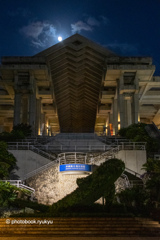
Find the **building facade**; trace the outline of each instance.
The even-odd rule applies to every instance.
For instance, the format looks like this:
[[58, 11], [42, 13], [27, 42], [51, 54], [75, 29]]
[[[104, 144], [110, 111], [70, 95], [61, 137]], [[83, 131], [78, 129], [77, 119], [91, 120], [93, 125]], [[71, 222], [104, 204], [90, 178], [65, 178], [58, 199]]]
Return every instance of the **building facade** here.
[[76, 34], [32, 57], [2, 57], [0, 68], [0, 132], [5, 131], [11, 131], [13, 126], [23, 122], [32, 125], [33, 135], [54, 135], [59, 132], [68, 133], [95, 132], [99, 134], [105, 133], [113, 135], [117, 133], [120, 128], [125, 127], [131, 124], [140, 122], [149, 123], [154, 122], [160, 129], [160, 76], [154, 76], [155, 68], [150, 57], [121, 57], [110, 51], [78, 34]]

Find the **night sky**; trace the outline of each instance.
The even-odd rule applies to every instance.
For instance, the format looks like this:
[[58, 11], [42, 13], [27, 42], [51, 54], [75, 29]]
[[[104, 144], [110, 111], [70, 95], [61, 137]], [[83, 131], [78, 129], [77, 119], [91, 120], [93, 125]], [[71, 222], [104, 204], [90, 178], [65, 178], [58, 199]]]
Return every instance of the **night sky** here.
[[160, 0], [74, 0], [4, 0], [0, 0], [0, 56], [31, 56], [57, 43], [58, 43], [58, 36], [60, 36], [64, 39], [69, 37], [74, 34], [78, 33], [103, 46], [113, 51], [121, 56], [149, 56], [153, 58], [153, 62], [157, 67], [156, 75], [160, 75]]

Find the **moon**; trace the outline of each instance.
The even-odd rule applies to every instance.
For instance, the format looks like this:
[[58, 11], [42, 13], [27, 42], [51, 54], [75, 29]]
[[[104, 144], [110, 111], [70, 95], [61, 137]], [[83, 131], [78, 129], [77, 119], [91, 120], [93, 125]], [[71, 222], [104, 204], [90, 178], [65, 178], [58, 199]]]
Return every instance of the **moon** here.
[[58, 41], [61, 42], [62, 41], [62, 37], [60, 36], [58, 36]]

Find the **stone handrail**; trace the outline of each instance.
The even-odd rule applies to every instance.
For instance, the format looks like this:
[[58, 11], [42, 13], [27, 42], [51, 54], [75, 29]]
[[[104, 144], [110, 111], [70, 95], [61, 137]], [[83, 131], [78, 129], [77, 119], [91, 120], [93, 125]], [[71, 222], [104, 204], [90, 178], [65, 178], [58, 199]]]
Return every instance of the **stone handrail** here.
[[120, 191], [127, 189], [125, 188], [130, 188], [131, 186], [130, 182], [127, 175], [123, 173], [122, 173], [120, 177], [119, 177], [115, 183], [117, 184], [115, 184], [116, 188], [116, 192], [122, 192]]

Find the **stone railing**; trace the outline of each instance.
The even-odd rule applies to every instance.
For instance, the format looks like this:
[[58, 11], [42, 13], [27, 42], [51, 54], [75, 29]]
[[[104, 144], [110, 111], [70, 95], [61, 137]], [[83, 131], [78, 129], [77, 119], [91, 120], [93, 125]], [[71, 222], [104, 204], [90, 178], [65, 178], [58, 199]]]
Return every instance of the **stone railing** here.
[[118, 193], [128, 188], [131, 188], [131, 185], [127, 175], [126, 176], [123, 172], [122, 175], [116, 180], [115, 185], [116, 189], [115, 187], [116, 193]]

